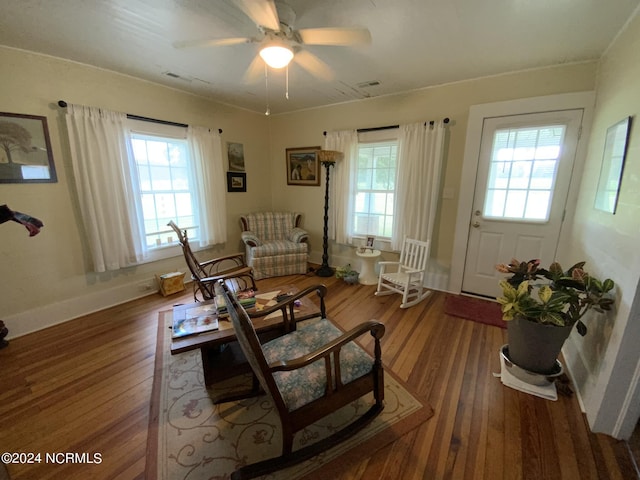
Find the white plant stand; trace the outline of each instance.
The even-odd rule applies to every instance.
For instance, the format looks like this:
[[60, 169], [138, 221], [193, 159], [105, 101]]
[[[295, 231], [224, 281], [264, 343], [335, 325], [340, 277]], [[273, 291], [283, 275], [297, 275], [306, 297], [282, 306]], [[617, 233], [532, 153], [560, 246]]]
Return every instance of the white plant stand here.
[[378, 283], [378, 277], [375, 272], [375, 264], [376, 260], [381, 254], [381, 250], [370, 250], [368, 249], [363, 252], [356, 250], [356, 254], [361, 260], [361, 269], [359, 277], [359, 283], [363, 285], [374, 285]]

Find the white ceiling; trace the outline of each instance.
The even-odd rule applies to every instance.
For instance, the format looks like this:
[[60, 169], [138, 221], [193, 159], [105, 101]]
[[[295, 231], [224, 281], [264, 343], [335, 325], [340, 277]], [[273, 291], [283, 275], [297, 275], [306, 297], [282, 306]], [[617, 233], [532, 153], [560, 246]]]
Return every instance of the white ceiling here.
[[[356, 47], [330, 46], [308, 46], [304, 47], [331, 67], [336, 77], [330, 81], [316, 79], [295, 63], [289, 69], [289, 100], [285, 99], [285, 74], [281, 71], [270, 71], [268, 100], [273, 114], [369, 97], [407, 91], [440, 84], [530, 68], [598, 59], [638, 7], [639, 0], [286, 0], [296, 13], [295, 28], [328, 27], [367, 27], [372, 34], [372, 45]], [[249, 85], [241, 80], [259, 49], [255, 43], [221, 47], [177, 49], [171, 45], [176, 41], [207, 38], [256, 36], [256, 25], [230, 0], [1, 0], [0, 5], [0, 45], [38, 52], [112, 70], [191, 92], [259, 112], [265, 112], [267, 101], [264, 77]], [[369, 82], [380, 82], [378, 86], [362, 86]], [[180, 79], [168, 77], [167, 73], [178, 74]]]

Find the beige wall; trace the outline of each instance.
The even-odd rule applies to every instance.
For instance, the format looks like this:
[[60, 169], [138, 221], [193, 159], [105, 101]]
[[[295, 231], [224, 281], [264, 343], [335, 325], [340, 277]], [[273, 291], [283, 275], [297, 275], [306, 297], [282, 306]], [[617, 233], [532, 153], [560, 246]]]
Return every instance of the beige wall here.
[[0, 111], [47, 116], [58, 182], [45, 184], [0, 184], [0, 204], [8, 204], [11, 208], [31, 214], [43, 220], [46, 226], [38, 236], [29, 239], [26, 229], [13, 222], [1, 225], [0, 256], [0, 315], [14, 336], [145, 294], [140, 285], [151, 281], [155, 274], [185, 268], [179, 247], [174, 247], [176, 257], [110, 273], [92, 274], [87, 265], [85, 248], [78, 223], [79, 216], [69, 180], [70, 165], [61, 115], [56, 103], [60, 99], [73, 103], [102, 107], [107, 109], [177, 122], [223, 129], [223, 141], [243, 142], [250, 193], [228, 193], [227, 198], [229, 241], [212, 252], [201, 252], [204, 259], [208, 253], [238, 251], [241, 247], [238, 219], [241, 212], [255, 209], [271, 202], [268, 123], [264, 116], [227, 106], [147, 82], [70, 62], [0, 47], [0, 101]]
[[[305, 226], [311, 233], [312, 260], [319, 261], [322, 249], [322, 208], [324, 200], [324, 179], [320, 187], [286, 186], [285, 149], [291, 147], [323, 145], [323, 131], [378, 126], [450, 117], [444, 186], [453, 191], [453, 198], [442, 200], [433, 251], [438, 262], [446, 267], [450, 265], [468, 110], [474, 104], [567, 92], [593, 90], [597, 64], [589, 63], [542, 69], [474, 80], [401, 94], [269, 117], [227, 106], [147, 82], [75, 63], [0, 47], [0, 63], [10, 75], [0, 76], [0, 97], [3, 111], [43, 115], [48, 118], [54, 158], [59, 178], [58, 183], [36, 185], [0, 184], [0, 202], [42, 218], [46, 225], [40, 235], [28, 239], [26, 230], [16, 224], [2, 226], [0, 289], [2, 293], [2, 316], [14, 336], [142, 295], [141, 284], [148, 283], [155, 274], [185, 267], [177, 246], [175, 258], [97, 276], [89, 271], [72, 187], [68, 181], [69, 161], [60, 114], [56, 103], [58, 99], [151, 117], [224, 129], [223, 140], [244, 143], [248, 192], [227, 194], [229, 242], [205, 254], [228, 253], [242, 248], [239, 238], [238, 216], [244, 212], [271, 209], [299, 210], [305, 215]], [[356, 261], [350, 248], [331, 246], [332, 257]]]
[[[293, 206], [304, 213], [305, 226], [311, 233], [312, 258], [319, 260], [322, 248], [324, 190], [324, 173], [321, 187], [287, 186], [284, 160], [286, 147], [294, 147], [322, 145], [324, 131], [373, 127], [449, 118], [451, 118], [445, 162], [444, 187], [453, 191], [453, 198], [442, 198], [432, 245], [432, 255], [441, 266], [450, 267], [456, 214], [469, 108], [471, 105], [545, 95], [593, 90], [595, 86], [596, 63], [591, 62], [559, 67], [541, 69], [462, 82], [430, 88], [399, 95], [381, 97], [271, 117], [271, 159], [275, 175], [274, 179], [273, 202], [276, 207], [285, 209]], [[338, 265], [348, 261], [358, 261], [351, 249], [343, 246], [330, 245], [330, 264]]]
[[[636, 421], [617, 418], [621, 413], [630, 408], [629, 416], [637, 418], [640, 408], [637, 387], [640, 355], [636, 344], [640, 334], [640, 302], [638, 289], [640, 278], [640, 163], [640, 138], [638, 126], [638, 114], [640, 107], [640, 17], [636, 16], [602, 58], [598, 72], [596, 105], [589, 146], [573, 228], [572, 260], [587, 260], [587, 269], [600, 277], [611, 277], [617, 284], [616, 313], [607, 320], [600, 318], [587, 322], [589, 333], [583, 338], [573, 333], [566, 353], [583, 398], [590, 423], [594, 429], [624, 438]], [[634, 116], [616, 215], [602, 212], [593, 208], [607, 128], [628, 116]]]

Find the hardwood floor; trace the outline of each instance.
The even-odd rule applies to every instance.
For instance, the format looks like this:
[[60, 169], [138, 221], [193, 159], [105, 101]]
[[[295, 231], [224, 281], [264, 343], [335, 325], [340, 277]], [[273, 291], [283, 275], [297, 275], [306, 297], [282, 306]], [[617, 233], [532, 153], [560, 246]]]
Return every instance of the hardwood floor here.
[[[329, 316], [345, 328], [374, 317], [388, 327], [382, 343], [384, 363], [435, 408], [434, 417], [363, 462], [345, 470], [341, 479], [488, 479], [578, 479], [627, 480], [637, 477], [625, 443], [601, 434], [591, 434], [575, 397], [561, 397], [554, 403], [505, 388], [491, 373], [499, 370], [498, 352], [506, 337], [503, 330], [443, 314], [445, 294], [437, 292], [421, 304], [406, 310], [399, 310], [400, 296], [374, 297], [375, 286], [349, 286], [334, 278], [321, 278], [310, 275], [259, 280], [258, 286], [262, 290], [289, 283], [305, 286], [324, 282], [329, 288], [327, 305]], [[144, 478], [150, 398], [153, 379], [158, 312], [192, 299], [190, 292], [169, 298], [153, 295], [10, 341], [10, 345], [0, 352], [0, 452], [41, 453], [41, 463], [7, 466], [12, 479], [131, 479]], [[96, 463], [47, 463], [45, 453], [84, 453]]]

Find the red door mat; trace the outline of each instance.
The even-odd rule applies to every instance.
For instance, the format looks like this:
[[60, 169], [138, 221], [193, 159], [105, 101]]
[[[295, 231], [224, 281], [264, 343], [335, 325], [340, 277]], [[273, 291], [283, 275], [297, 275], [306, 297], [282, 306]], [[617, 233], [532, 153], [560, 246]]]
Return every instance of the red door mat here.
[[497, 302], [461, 295], [448, 294], [445, 300], [444, 310], [446, 314], [474, 321], [485, 324], [506, 328], [506, 322], [502, 320], [502, 315], [500, 306]]

